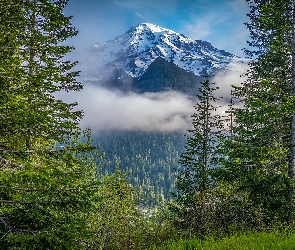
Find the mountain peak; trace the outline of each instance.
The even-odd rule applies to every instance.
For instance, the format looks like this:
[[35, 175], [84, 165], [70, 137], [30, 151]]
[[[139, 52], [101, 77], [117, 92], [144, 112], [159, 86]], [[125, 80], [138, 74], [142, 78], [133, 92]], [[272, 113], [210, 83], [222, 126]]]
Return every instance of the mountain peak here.
[[181, 34], [169, 29], [161, 27], [160, 26], [149, 23], [141, 23], [136, 26], [132, 27], [127, 33], [135, 33], [139, 35], [143, 35], [145, 33], [157, 35], [158, 37], [162, 37], [162, 38], [166, 36], [173, 37], [178, 37], [184, 42], [193, 42], [193, 40], [188, 38]]
[[140, 29], [148, 29], [153, 32], [157, 32], [170, 31], [169, 29], [163, 28], [159, 26], [149, 23], [142, 23], [136, 26], [137, 27]]
[[164, 59], [168, 62], [172, 62], [179, 67], [187, 71], [191, 71], [197, 76], [211, 74], [221, 70], [227, 70], [232, 61], [239, 63], [242, 60], [230, 53], [216, 48], [206, 41], [190, 39], [181, 34], [160, 26], [149, 23], [142, 23], [132, 27], [123, 34], [118, 36], [112, 40], [92, 46], [87, 59], [90, 63], [84, 66], [90, 71], [92, 67], [97, 73], [99, 68], [103, 71], [116, 69], [125, 71], [126, 74], [132, 77], [141, 77], [156, 58], [160, 57]]

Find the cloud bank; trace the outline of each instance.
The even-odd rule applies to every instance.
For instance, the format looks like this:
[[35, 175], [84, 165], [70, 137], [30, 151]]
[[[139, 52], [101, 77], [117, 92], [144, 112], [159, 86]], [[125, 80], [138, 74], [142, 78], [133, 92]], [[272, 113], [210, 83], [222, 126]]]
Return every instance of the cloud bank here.
[[234, 61], [229, 64], [229, 70], [227, 71], [223, 71], [219, 72], [212, 78], [212, 82], [216, 82], [216, 87], [220, 87], [219, 88], [216, 92], [217, 95], [224, 98], [225, 101], [229, 99], [231, 94], [232, 86], [240, 86], [242, 82], [243, 82], [247, 79], [244, 75], [249, 67], [248, 63], [247, 62], [238, 64]]
[[148, 93], [140, 94], [132, 92], [124, 93], [96, 86], [86, 85], [83, 91], [76, 93], [62, 93], [56, 97], [68, 102], [78, 101], [80, 109], [84, 110], [85, 117], [81, 122], [81, 128], [90, 127], [93, 131], [112, 130], [128, 130], [155, 131], [184, 131], [190, 128], [191, 120], [191, 116], [194, 111], [194, 102], [191, 98], [184, 94], [172, 91], [155, 93]]
[[242, 107], [241, 106], [242, 104], [236, 99], [235, 98], [231, 99], [231, 91], [233, 90], [232, 86], [241, 86], [241, 82], [242, 83], [246, 80], [246, 76], [244, 74], [248, 71], [249, 67], [248, 63], [237, 64], [233, 62], [229, 66], [229, 71], [222, 71], [218, 73], [213, 77], [212, 81], [216, 83], [216, 85], [215, 86], [219, 88], [215, 93], [216, 98], [217, 97], [222, 97], [218, 102], [216, 106], [218, 106], [216, 113], [217, 114], [222, 116], [226, 115], [226, 114], [229, 109], [229, 105], [232, 103], [234, 108]]
[[[132, 131], [130, 130], [167, 132], [172, 131], [184, 131], [191, 128], [192, 119], [191, 117], [195, 111], [194, 106], [198, 99], [194, 96], [189, 96], [185, 94], [174, 91], [170, 91], [153, 93], [145, 93], [141, 94], [133, 92], [124, 92], [95, 85], [87, 84], [82, 91], [73, 93], [59, 93], [56, 97], [67, 102], [78, 102], [78, 108], [83, 110], [85, 115], [80, 124], [82, 128], [90, 127], [94, 132], [109, 130], [119, 130]], [[248, 66], [245, 64], [240, 64], [239, 68], [234, 61], [230, 71], [221, 72], [215, 75], [212, 79], [220, 89], [214, 93], [216, 97], [224, 96], [216, 105], [225, 105], [221, 108], [216, 111], [222, 115], [227, 108], [230, 98], [231, 85], [238, 85], [245, 80], [240, 76], [245, 73]]]

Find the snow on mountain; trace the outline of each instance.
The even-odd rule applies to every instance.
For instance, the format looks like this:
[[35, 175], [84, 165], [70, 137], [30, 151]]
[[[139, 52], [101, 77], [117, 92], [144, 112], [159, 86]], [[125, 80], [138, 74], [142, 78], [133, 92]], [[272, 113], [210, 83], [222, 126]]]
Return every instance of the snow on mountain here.
[[132, 77], [140, 77], [146, 71], [149, 66], [157, 57], [161, 57], [170, 62], [172, 62], [181, 68], [193, 72], [197, 75], [209, 74], [223, 70], [233, 69], [246, 61], [242, 59], [222, 50], [215, 48], [208, 42], [200, 40], [193, 40], [188, 38], [183, 35], [168, 29], [147, 23], [143, 23], [133, 27], [123, 34], [112, 40], [103, 43], [99, 43], [83, 51], [84, 59], [80, 60], [84, 69], [93, 77], [99, 77], [92, 72], [100, 72], [100, 69], [106, 68], [111, 70], [115, 69], [124, 70], [126, 74]]

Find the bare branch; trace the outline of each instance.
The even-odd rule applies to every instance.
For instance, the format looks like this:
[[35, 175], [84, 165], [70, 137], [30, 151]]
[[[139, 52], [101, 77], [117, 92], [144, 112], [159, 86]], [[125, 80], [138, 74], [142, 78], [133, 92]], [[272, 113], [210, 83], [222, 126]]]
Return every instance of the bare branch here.
[[1, 161], [7, 164], [17, 167], [21, 169], [25, 169], [25, 167], [23, 165], [15, 163], [0, 156], [0, 161]]
[[33, 202], [27, 202], [15, 200], [0, 200], [0, 203], [12, 203], [27, 204], [33, 204]]
[[27, 233], [31, 233], [36, 234], [34, 233], [38, 233], [41, 231], [27, 230], [23, 229], [19, 229], [8, 224], [3, 217], [0, 217], [0, 221], [9, 232], [16, 232]]

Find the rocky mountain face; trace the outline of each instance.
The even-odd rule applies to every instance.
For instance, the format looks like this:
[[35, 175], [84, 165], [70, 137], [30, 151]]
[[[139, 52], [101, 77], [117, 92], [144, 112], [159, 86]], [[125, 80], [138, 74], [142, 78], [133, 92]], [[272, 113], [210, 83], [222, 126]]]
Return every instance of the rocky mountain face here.
[[[153, 92], [151, 85], [160, 85], [156, 81], [157, 74], [146, 76], [150, 66], [154, 69], [149, 71], [155, 72], [155, 63], [158, 68], [161, 63], [167, 69], [167, 61], [173, 67], [177, 67], [197, 76], [210, 75], [222, 70], [228, 70], [239, 66], [244, 60], [230, 53], [213, 47], [209, 42], [198, 40], [193, 40], [171, 30], [147, 23], [144, 23], [133, 27], [123, 34], [110, 41], [93, 45], [80, 52], [77, 56], [83, 73], [82, 78], [83, 81], [101, 82], [110, 86], [130, 86], [139, 88], [144, 91], [145, 87]], [[192, 75], [182, 76], [192, 81]], [[174, 86], [163, 86], [157, 89], [165, 89]], [[185, 82], [184, 85], [190, 85], [190, 82]], [[170, 74], [166, 79], [172, 79]], [[162, 57], [163, 60], [155, 60]]]

